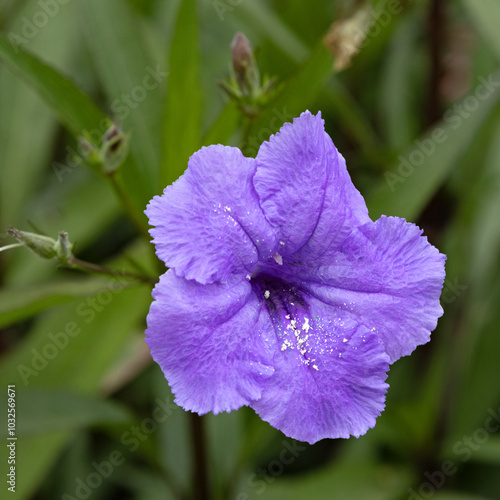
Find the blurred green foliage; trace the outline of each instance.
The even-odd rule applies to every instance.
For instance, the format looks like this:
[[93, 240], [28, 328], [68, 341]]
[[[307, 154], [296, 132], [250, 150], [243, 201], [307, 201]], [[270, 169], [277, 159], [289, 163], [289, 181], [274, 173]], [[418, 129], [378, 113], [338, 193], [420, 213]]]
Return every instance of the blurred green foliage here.
[[[29, 231], [28, 220], [52, 238], [64, 229], [76, 244], [75, 253], [84, 260], [155, 279], [162, 270], [144, 233], [148, 224], [142, 212], [148, 200], [183, 173], [189, 156], [203, 145], [217, 143], [240, 146], [247, 155], [255, 154], [260, 143], [305, 109], [321, 110], [329, 133], [346, 159], [354, 183], [366, 198], [372, 219], [383, 213], [408, 218], [423, 227], [431, 242], [447, 255], [447, 277], [441, 301], [445, 311], [430, 343], [395, 364], [390, 371], [387, 407], [374, 428], [359, 439], [322, 441], [311, 447], [286, 438], [246, 408], [230, 414], [204, 416], [209, 484], [214, 499], [382, 499], [491, 500], [500, 498], [500, 253], [500, 5], [497, 0], [319, 0], [315, 2], [247, 0], [85, 0], [1, 0], [0, 9], [0, 229], [15, 226]], [[192, 498], [197, 490], [190, 416], [175, 406], [160, 368], [152, 364], [143, 337], [152, 286], [130, 280], [89, 276], [59, 268], [22, 248], [0, 252], [0, 336], [1, 438], [6, 444], [7, 385], [17, 386], [16, 498], [168, 499]], [[244, 116], [233, 102], [227, 102], [216, 82], [229, 75], [230, 43], [237, 30], [245, 33], [255, 49], [261, 73], [277, 79], [277, 94], [254, 119]], [[96, 147], [113, 118], [130, 138], [130, 152], [115, 177], [96, 165], [88, 169], [77, 143], [84, 130]], [[369, 26], [340, 24], [368, 4], [373, 9]], [[356, 54], [347, 68], [335, 72], [333, 63], [354, 47]], [[7, 474], [7, 448], [2, 444], [1, 471]], [[333, 22], [329, 45], [336, 57], [326, 49], [323, 40]], [[0, 245], [13, 243], [6, 235]]]

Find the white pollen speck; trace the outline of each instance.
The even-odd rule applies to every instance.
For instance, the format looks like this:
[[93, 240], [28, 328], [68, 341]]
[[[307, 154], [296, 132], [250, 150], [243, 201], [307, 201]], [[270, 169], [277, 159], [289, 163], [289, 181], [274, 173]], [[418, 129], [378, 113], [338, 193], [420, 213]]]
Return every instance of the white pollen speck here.
[[281, 255], [277, 252], [272, 256], [278, 265], [283, 265], [283, 260]]
[[264, 294], [265, 299], [269, 299], [270, 295], [270, 291], [268, 290], [266, 290]]
[[292, 302], [290, 302], [290, 305], [294, 306], [294, 303]]
[[313, 368], [316, 370], [318, 370], [318, 366], [317, 365], [313, 365]]
[[287, 319], [290, 319], [290, 314], [288, 314], [284, 317]]
[[285, 242], [283, 241], [278, 242], [280, 243], [280, 245], [284, 246], [285, 244]]
[[246, 279], [251, 280], [251, 276], [248, 274], [246, 277]]
[[226, 206], [225, 205], [224, 210], [230, 212], [231, 210], [232, 209], [228, 206]]
[[308, 332], [310, 328], [309, 319], [306, 317], [304, 317], [304, 322], [302, 326], [302, 331], [303, 329], [306, 333]]
[[347, 338], [343, 338], [343, 341], [344, 343], [348, 341], [348, 339]]
[[342, 357], [342, 353], [339, 353], [339, 356], [337, 357], [341, 358]]

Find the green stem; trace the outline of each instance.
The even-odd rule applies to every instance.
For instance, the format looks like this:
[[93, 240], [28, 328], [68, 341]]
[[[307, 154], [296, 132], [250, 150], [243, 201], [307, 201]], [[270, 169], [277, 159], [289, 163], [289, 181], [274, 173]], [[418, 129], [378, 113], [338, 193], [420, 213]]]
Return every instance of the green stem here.
[[242, 135], [241, 140], [241, 144], [247, 144], [249, 139], [251, 130], [255, 120], [255, 117], [251, 117], [247, 115], [243, 115], [244, 119], [244, 123]]
[[10, 249], [20, 247], [25, 245], [22, 243], [15, 243], [2, 247], [0, 247], [0, 252]]
[[92, 263], [87, 262], [72, 256], [66, 264], [63, 264], [64, 267], [92, 273], [103, 274], [117, 278], [121, 278], [137, 280], [147, 284], [155, 284], [156, 280], [152, 278], [145, 276], [127, 272], [114, 270], [109, 268]]
[[122, 184], [120, 177], [114, 171], [108, 175], [112, 186], [125, 211], [127, 215], [138, 231], [140, 235], [146, 238], [148, 242], [151, 240], [151, 236], [149, 235], [148, 228], [145, 217], [141, 214], [137, 212], [134, 206]]

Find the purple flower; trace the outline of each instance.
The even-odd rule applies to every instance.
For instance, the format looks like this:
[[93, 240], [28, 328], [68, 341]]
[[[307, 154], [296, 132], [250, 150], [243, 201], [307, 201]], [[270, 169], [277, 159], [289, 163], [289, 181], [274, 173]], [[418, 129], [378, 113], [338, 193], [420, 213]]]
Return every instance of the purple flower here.
[[171, 269], [163, 275], [153, 291], [154, 300], [147, 319], [146, 341], [170, 384], [180, 407], [199, 413], [229, 411], [248, 404], [264, 419], [290, 437], [313, 443], [323, 438], [360, 436], [373, 426], [384, 406], [388, 365], [428, 341], [442, 311], [439, 300], [444, 278], [444, 256], [423, 237], [421, 229], [403, 219], [383, 216], [374, 223], [369, 217], [365, 202], [350, 180], [344, 160], [325, 131], [321, 116], [305, 112], [263, 143], [255, 159], [244, 157], [239, 149], [218, 145], [205, 147], [193, 155], [183, 176], [150, 202], [147, 209], [157, 254]]

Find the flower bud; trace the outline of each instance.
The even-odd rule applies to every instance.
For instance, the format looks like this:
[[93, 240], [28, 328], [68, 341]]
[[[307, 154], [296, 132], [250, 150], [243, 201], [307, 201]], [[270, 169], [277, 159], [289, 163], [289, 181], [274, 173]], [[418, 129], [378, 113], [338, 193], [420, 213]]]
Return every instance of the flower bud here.
[[54, 246], [56, 253], [57, 257], [61, 264], [67, 264], [70, 262], [72, 255], [73, 244], [70, 243], [68, 237], [68, 233], [64, 231], [60, 231], [58, 239]]
[[78, 138], [81, 155], [86, 163], [92, 167], [99, 170], [105, 174], [111, 174], [117, 170], [128, 154], [128, 141], [129, 137], [114, 123], [110, 122], [110, 126], [104, 133], [102, 137], [102, 142], [99, 148], [95, 145], [88, 134], [84, 133], [84, 135]]
[[100, 151], [100, 157], [103, 167], [104, 173], [110, 173], [115, 171], [122, 163], [128, 153], [128, 135], [123, 132], [114, 122], [106, 131], [103, 136], [102, 145]]
[[[258, 71], [256, 67], [252, 50], [250, 43], [244, 34], [239, 31], [235, 36], [231, 44], [231, 53], [232, 65], [236, 79], [240, 87], [244, 91], [248, 91], [258, 83]], [[257, 75], [257, 82], [255, 82], [255, 78]]]
[[50, 237], [29, 232], [21, 231], [12, 227], [6, 231], [11, 236], [38, 255], [43, 258], [50, 259], [57, 257], [57, 252], [55, 247], [56, 241]]
[[274, 87], [275, 79], [266, 77], [261, 81], [259, 70], [255, 60], [253, 51], [249, 41], [243, 33], [238, 32], [235, 36], [231, 44], [231, 74], [229, 79], [220, 81], [219, 84], [231, 100], [235, 101], [242, 110], [244, 114], [251, 118], [257, 115], [259, 112], [274, 95]]

